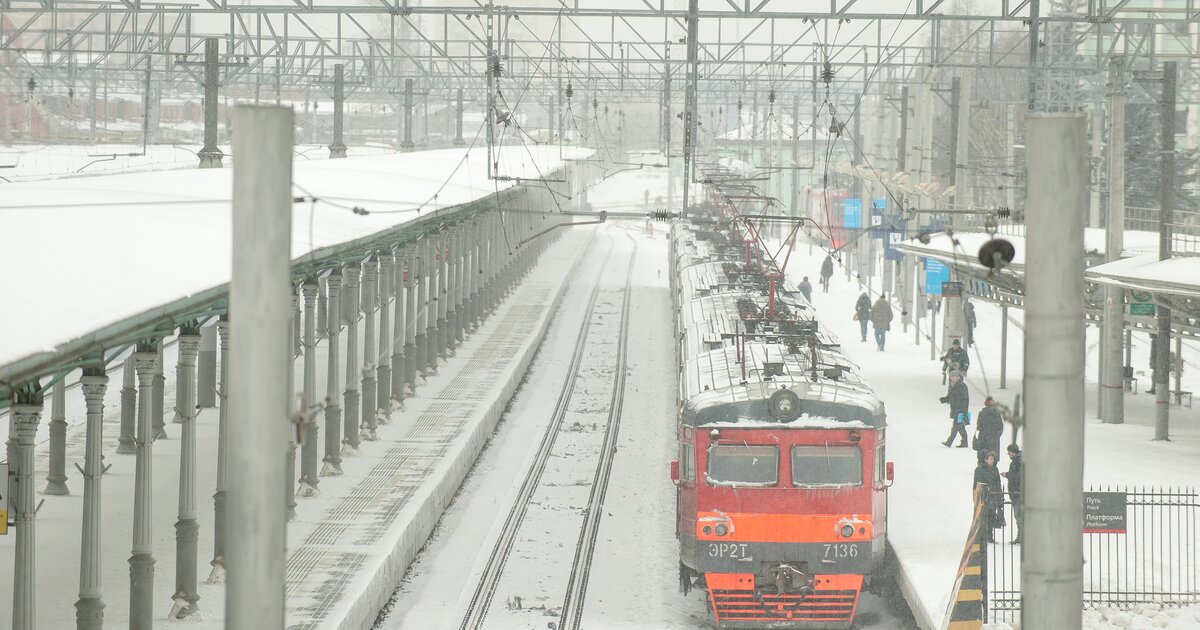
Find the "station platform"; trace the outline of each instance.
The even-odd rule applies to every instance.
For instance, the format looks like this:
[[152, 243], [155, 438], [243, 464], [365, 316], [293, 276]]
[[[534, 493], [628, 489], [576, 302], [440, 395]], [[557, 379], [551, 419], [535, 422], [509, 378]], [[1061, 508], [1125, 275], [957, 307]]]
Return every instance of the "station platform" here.
[[[358, 454], [344, 456], [342, 476], [320, 477], [319, 496], [297, 499], [297, 516], [288, 526], [287, 596], [289, 629], [369, 628], [461, 484], [521, 380], [544, 335], [576, 265], [582, 259], [591, 231], [566, 231], [542, 255], [528, 275], [416, 392], [378, 431], [379, 441], [363, 442]], [[68, 396], [67, 458], [72, 495], [48, 497], [37, 517], [37, 624], [45, 628], [74, 628], [79, 577], [82, 480], [70, 465], [83, 460], [84, 432], [82, 396], [72, 390]], [[110, 375], [104, 420], [106, 465], [111, 464], [103, 485], [103, 595], [107, 625], [125, 625], [129, 612], [129, 556], [132, 529], [134, 457], [114, 454], [119, 431], [120, 369]], [[167, 625], [175, 587], [174, 562], [179, 450], [178, 429], [167, 420], [168, 438], [156, 440], [154, 451], [154, 495], [157, 500], [153, 509], [154, 554], [159, 563], [155, 576], [155, 624]], [[206, 409], [197, 416], [197, 445], [201, 575], [199, 613], [183, 623], [201, 629], [224, 627], [224, 585], [204, 583], [212, 556], [213, 496], [216, 481], [217, 409]], [[44, 487], [49, 449], [42, 434], [36, 452], [37, 488]], [[0, 539], [0, 566], [12, 566], [15, 540], [12, 535]], [[325, 339], [317, 349], [318, 383], [324, 383]], [[0, 572], [0, 594], [12, 594], [12, 571]], [[11, 618], [12, 597], [0, 595], [0, 620]], [[167, 418], [174, 400], [174, 379], [167, 379]], [[165, 350], [166, 366], [174, 365], [174, 345]], [[302, 382], [301, 361], [297, 361], [297, 382]]]
[[[873, 289], [836, 267], [828, 294], [817, 284], [825, 250], [798, 242], [787, 271], [791, 279], [807, 275], [814, 284], [813, 302], [822, 326], [837, 335], [846, 354], [860, 366], [864, 377], [887, 407], [887, 459], [895, 463], [895, 481], [889, 492], [888, 540], [896, 559], [896, 580], [922, 630], [943, 629], [972, 516], [971, 494], [976, 451], [942, 446], [950, 428], [947, 406], [938, 402], [947, 389], [941, 381], [940, 346], [930, 356], [929, 319], [920, 320], [920, 329], [902, 325], [899, 305], [892, 301], [894, 317], [884, 351], [878, 351], [871, 330], [862, 343], [858, 322], [853, 320], [855, 300], [866, 291], [873, 301], [879, 297], [880, 278], [872, 278]], [[1200, 409], [1172, 406], [1171, 442], [1154, 442], [1154, 396], [1142, 394], [1126, 396], [1126, 423], [1102, 424], [1096, 418], [1097, 328], [1087, 326], [1085, 388], [1086, 420], [1084, 486], [1193, 486], [1200, 473]], [[999, 388], [1001, 308], [976, 299], [975, 345], [968, 349], [971, 365], [965, 380], [970, 391], [970, 410], [977, 415], [987, 394], [1010, 407], [1021, 390], [1024, 357], [1023, 310], [1009, 308], [1007, 388]], [[1135, 335], [1133, 357], [1135, 365], [1147, 365], [1149, 346], [1144, 335]], [[1020, 546], [1004, 542], [991, 548], [1011, 564], [1020, 560]], [[1200, 373], [1185, 370], [1184, 386], [1200, 385]], [[1197, 362], [1200, 352], [1185, 345], [1185, 361]], [[1006, 445], [1013, 440], [1012, 426], [1007, 424], [1000, 443]], [[1007, 471], [1008, 458], [1002, 453], [997, 467]]]

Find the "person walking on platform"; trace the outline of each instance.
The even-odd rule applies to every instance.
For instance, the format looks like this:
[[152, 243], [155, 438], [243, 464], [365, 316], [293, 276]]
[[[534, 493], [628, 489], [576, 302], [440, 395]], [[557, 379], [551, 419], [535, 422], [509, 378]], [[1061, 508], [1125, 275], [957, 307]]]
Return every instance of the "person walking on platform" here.
[[799, 286], [799, 290], [807, 301], [812, 302], [812, 286], [807, 276], [804, 276]]
[[956, 435], [960, 438], [959, 448], [968, 448], [966, 426], [970, 425], [969, 400], [969, 392], [958, 371], [952, 371], [949, 375], [951, 385], [947, 395], [938, 399], [944, 404], [950, 404], [950, 411], [949, 416], [952, 421], [951, 435], [942, 443], [945, 447], [950, 447]]
[[998, 452], [1004, 428], [1002, 416], [992, 396], [988, 396], [984, 402], [984, 407], [978, 414], [977, 419], [974, 448], [978, 451], [980, 461], [987, 452]]
[[893, 318], [893, 312], [884, 295], [881, 295], [870, 309], [870, 320], [874, 328], [875, 339], [879, 351], [884, 351], [886, 337], [886, 333], [890, 328], [890, 324]]
[[1003, 505], [1003, 490], [1001, 484], [1001, 478], [996, 466], [997, 457], [995, 451], [988, 451], [984, 456], [975, 469], [973, 484], [973, 491], [982, 493], [983, 511], [980, 536], [982, 542], [996, 543], [993, 530], [1004, 525], [1002, 509]]
[[976, 317], [974, 304], [968, 300], [965, 300], [965, 334], [968, 347], [973, 346], [974, 340], [974, 330], [977, 322]]
[[942, 371], [944, 376], [943, 381], [945, 381], [945, 376], [952, 372], [956, 371], [963, 375], [967, 372], [970, 362], [968, 354], [966, 350], [962, 348], [959, 340], [955, 339], [952, 343], [952, 348], [945, 354], [941, 358], [943, 364]]
[[831, 254], [826, 256], [826, 257], [822, 264], [820, 272], [822, 289], [824, 293], [828, 293], [829, 289], [830, 281], [834, 271], [834, 262]]
[[1007, 446], [1007, 453], [1010, 459], [1008, 471], [1000, 474], [1008, 480], [1008, 492], [1012, 506], [1017, 533], [1011, 542], [1016, 545], [1022, 543], [1022, 531], [1024, 511], [1023, 506], [1023, 466], [1020, 448], [1016, 443]]
[[871, 318], [872, 304], [868, 294], [864, 291], [859, 297], [856, 303], [855, 308], [854, 320], [858, 321], [860, 325], [861, 339], [863, 342], [867, 341], [868, 324]]

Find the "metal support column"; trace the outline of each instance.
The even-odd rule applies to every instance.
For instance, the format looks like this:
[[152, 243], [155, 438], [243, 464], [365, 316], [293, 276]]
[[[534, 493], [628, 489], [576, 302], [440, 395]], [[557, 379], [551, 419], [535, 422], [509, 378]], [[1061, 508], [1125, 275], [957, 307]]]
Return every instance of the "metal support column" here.
[[[235, 145], [233, 193], [233, 273], [230, 285], [230, 310], [234, 324], [230, 376], [239, 385], [229, 392], [232, 417], [250, 420], [239, 424], [237, 436], [229, 444], [229, 579], [226, 591], [226, 627], [281, 630], [285, 623], [286, 522], [279, 508], [290, 482], [284, 471], [284, 450], [288, 449], [290, 402], [287, 392], [287, 372], [279, 363], [291, 364], [287, 329], [291, 250], [293, 113], [291, 108], [239, 106], [233, 114], [242, 141]], [[253, 379], [255, 387], [244, 386]]]
[[686, 22], [687, 28], [687, 82], [685, 96], [683, 176], [682, 182], [683, 188], [681, 218], [686, 218], [689, 204], [689, 187], [692, 180], [692, 171], [696, 147], [698, 71], [698, 0], [689, 0]]
[[376, 255], [372, 255], [363, 265], [361, 306], [365, 314], [363, 356], [361, 367], [361, 407], [360, 440], [373, 441], [378, 439], [376, 433], [376, 380], [375, 376], [376, 334], [376, 320], [375, 316], [376, 294], [379, 282], [379, 263]]
[[43, 408], [43, 394], [38, 390], [32, 393], [21, 392], [17, 394], [17, 403], [12, 405], [9, 418], [11, 439], [15, 441], [14, 459], [11, 463], [15, 482], [13, 501], [15, 509], [14, 525], [16, 529], [13, 593], [12, 630], [33, 630], [36, 626], [36, 532], [35, 481], [34, 477], [35, 459], [34, 451], [38, 425]]
[[228, 483], [229, 407], [229, 365], [230, 361], [229, 346], [229, 318], [227, 314], [221, 316], [216, 326], [219, 337], [220, 357], [219, 377], [217, 399], [219, 407], [218, 424], [218, 438], [216, 488], [214, 495], [214, 554], [211, 563], [212, 569], [206, 582], [212, 584], [223, 583], [225, 575], [225, 544], [227, 492]]
[[49, 468], [47, 478], [47, 483], [42, 493], [48, 495], [70, 495], [69, 489], [66, 484], [67, 476], [65, 471], [66, 449], [66, 435], [67, 427], [65, 407], [65, 384], [63, 380], [59, 380], [52, 388], [52, 404], [51, 419], [49, 425]]
[[294, 415], [298, 409], [295, 381], [296, 358], [302, 354], [301, 327], [302, 322], [298, 295], [299, 285], [294, 283], [289, 287], [292, 306], [288, 322], [288, 339], [292, 349], [288, 355], [285, 370], [287, 390], [288, 420], [294, 430], [289, 431], [289, 439], [284, 459], [285, 463], [285, 520], [290, 522], [297, 514], [296, 508], [297, 480], [297, 454], [299, 434], [303, 429], [303, 425], [297, 422]]
[[215, 37], [209, 37], [204, 40], [205, 53], [204, 62], [204, 96], [203, 100], [204, 116], [204, 145], [198, 153], [200, 168], [221, 168], [223, 155], [218, 145], [219, 69], [219, 39]]
[[455, 137], [453, 142], [454, 146], [463, 146], [465, 143], [463, 137], [463, 116], [464, 112], [463, 97], [463, 90], [461, 87], [457, 89], [456, 101], [457, 105], [456, 110], [456, 116]]
[[415, 394], [418, 370], [416, 337], [419, 302], [418, 294], [419, 272], [421, 268], [420, 255], [420, 247], [414, 244], [410, 244], [405, 247], [405, 265], [403, 281], [405, 297], [404, 304], [405, 315], [404, 334], [404, 361], [403, 368], [405, 387], [405, 396], [411, 396]]
[[413, 119], [413, 79], [405, 79], [403, 121], [404, 119], [404, 138], [401, 147], [401, 152], [411, 152], [414, 148], [414, 143], [412, 139]]
[[201, 409], [215, 408], [217, 403], [216, 395], [217, 373], [217, 331], [214, 324], [201, 328], [201, 342], [197, 362], [197, 407]]
[[129, 625], [131, 630], [152, 630], [154, 621], [153, 600], [155, 561], [153, 553], [152, 459], [153, 433], [153, 391], [161, 341], [155, 338], [139, 343], [133, 358], [138, 380], [138, 416], [136, 446], [134, 516], [132, 554], [129, 559], [130, 575]]
[[181, 327], [178, 339], [178, 353], [175, 412], [181, 420], [180, 469], [178, 507], [178, 518], [175, 525], [176, 535], [176, 587], [173, 597], [174, 605], [167, 618], [181, 619], [198, 612], [198, 592], [197, 583], [199, 526], [197, 519], [197, 485], [196, 433], [195, 374], [197, 357], [201, 341], [199, 322]]
[[301, 454], [301, 467], [299, 495], [303, 497], [310, 497], [318, 495], [319, 478], [318, 471], [319, 449], [319, 432], [316, 418], [317, 410], [316, 385], [317, 352], [316, 325], [315, 315], [319, 291], [315, 278], [309, 278], [302, 284], [303, 306], [303, 341], [304, 345], [303, 371], [302, 412], [304, 416], [303, 426], [299, 429], [305, 433]]
[[393, 251], [394, 267], [392, 291], [395, 296], [393, 313], [392, 344], [391, 351], [390, 389], [391, 401], [388, 405], [403, 409], [405, 396], [404, 387], [405, 370], [404, 365], [404, 351], [406, 328], [406, 303], [405, 276], [407, 272], [407, 260], [404, 248], [397, 248]]
[[1001, 349], [1000, 360], [999, 389], [1007, 389], [1007, 357], [1008, 335], [1008, 303], [1001, 302]]
[[380, 251], [377, 256], [380, 260], [379, 301], [379, 335], [376, 384], [377, 394], [375, 403], [377, 423], [386, 424], [390, 422], [391, 406], [391, 370], [392, 342], [391, 336], [392, 328], [390, 303], [395, 295], [394, 287], [395, 257], [391, 249]]
[[83, 512], [81, 532], [80, 584], [79, 598], [75, 604], [77, 630], [102, 630], [105, 606], [102, 597], [102, 542], [101, 483], [103, 475], [103, 422], [104, 398], [107, 388], [108, 378], [102, 362], [84, 368], [81, 380], [81, 387], [85, 400], [87, 418], [86, 423]]
[[347, 148], [344, 142], [344, 64], [334, 64], [333, 99], [333, 142], [328, 148], [330, 152], [330, 158], [347, 158]]
[[344, 287], [342, 307], [348, 310], [342, 316], [348, 323], [347, 329], [346, 356], [346, 383], [343, 408], [342, 456], [357, 455], [360, 446], [359, 423], [360, 409], [359, 380], [360, 373], [358, 331], [359, 310], [361, 306], [359, 295], [360, 290], [361, 268], [357, 263], [345, 267], [342, 272]]
[[328, 309], [327, 324], [327, 353], [328, 357], [327, 380], [324, 415], [325, 422], [324, 451], [323, 465], [320, 475], [325, 476], [334, 476], [343, 474], [341, 466], [341, 415], [340, 336], [341, 319], [340, 315], [342, 275], [340, 269], [335, 267], [327, 277], [325, 282], [327, 290]]
[[153, 379], [152, 427], [154, 439], [168, 439], [165, 429], [165, 385], [166, 381], [164, 373], [164, 344], [160, 342], [158, 346], [158, 359], [155, 365], [155, 373]]
[[1025, 519], [1022, 550], [1022, 627], [1026, 630], [1077, 628], [1082, 625], [1083, 515], [1084, 382], [1084, 294], [1083, 227], [1086, 210], [1088, 173], [1085, 121], [1083, 114], [1030, 114], [1027, 119], [1027, 268], [1043, 270], [1027, 277], [1024, 384], [1026, 401], [1025, 462], [1027, 478], [1039, 480], [1024, 489]]
[[425, 294], [422, 303], [423, 310], [422, 323], [422, 329], [424, 333], [424, 348], [421, 355], [425, 361], [419, 365], [425, 377], [436, 373], [437, 357], [436, 345], [437, 335], [437, 306], [440, 270], [438, 260], [440, 256], [440, 243], [435, 234], [423, 251], [426, 273], [424, 278]]

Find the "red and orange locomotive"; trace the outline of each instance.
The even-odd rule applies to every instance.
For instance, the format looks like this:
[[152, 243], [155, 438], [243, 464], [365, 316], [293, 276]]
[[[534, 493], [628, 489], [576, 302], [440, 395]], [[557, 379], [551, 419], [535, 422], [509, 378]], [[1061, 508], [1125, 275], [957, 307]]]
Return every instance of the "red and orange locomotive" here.
[[885, 556], [887, 492], [893, 472], [885, 457], [885, 413], [882, 405], [831, 336], [820, 330], [810, 303], [784, 279], [778, 265], [767, 256], [752, 220], [741, 217], [731, 205], [716, 203], [699, 212], [692, 223], [676, 225], [672, 240], [673, 283], [680, 373], [679, 458], [670, 468], [677, 489], [677, 535], [680, 545], [680, 581], [685, 594], [695, 585], [705, 589], [718, 627], [848, 628], [853, 623], [859, 594], [879, 572]]

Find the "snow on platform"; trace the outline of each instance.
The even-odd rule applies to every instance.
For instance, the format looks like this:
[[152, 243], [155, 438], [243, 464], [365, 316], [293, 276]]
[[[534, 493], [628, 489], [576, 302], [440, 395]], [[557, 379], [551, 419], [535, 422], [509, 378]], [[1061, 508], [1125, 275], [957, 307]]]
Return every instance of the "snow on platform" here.
[[[45, 351], [107, 326], [177, 300], [227, 284], [231, 270], [231, 206], [232, 168], [149, 172], [4, 185], [0, 209], [0, 267], [7, 279], [6, 293], [14, 301], [0, 311], [0, 366]], [[366, 237], [440, 209], [477, 200], [514, 184], [487, 179], [486, 150], [451, 149], [413, 153], [355, 157], [340, 160], [294, 161], [295, 196], [315, 196], [325, 202], [296, 204], [293, 215], [292, 258], [327, 247]], [[561, 167], [560, 146], [520, 146], [503, 148], [498, 158], [502, 174], [514, 177], [537, 177]], [[563, 159], [585, 158], [592, 150], [562, 147]], [[349, 210], [354, 206], [388, 214], [359, 215]]]
[[[887, 458], [895, 463], [895, 482], [889, 492], [888, 540], [898, 558], [897, 577], [919, 624], [926, 629], [941, 628], [971, 518], [971, 491], [976, 455], [971, 449], [945, 448], [941, 443], [950, 431], [948, 408], [937, 401], [946, 391], [940, 377], [940, 362], [930, 359], [928, 319], [921, 320], [921, 332], [902, 327], [898, 306], [884, 353], [877, 350], [873, 339], [860, 343], [858, 322], [852, 320], [854, 301], [866, 288], [837, 270], [829, 294], [816, 289], [812, 298], [821, 322], [843, 340], [843, 349], [862, 369], [862, 374], [888, 409]], [[1143, 393], [1126, 396], [1126, 424], [1106, 425], [1096, 420], [1097, 328], [1087, 327], [1086, 378], [1085, 487], [1105, 485], [1152, 486], [1194, 486], [1200, 475], [1200, 408], [1171, 407], [1171, 442], [1154, 442], [1154, 396]], [[1001, 311], [995, 304], [975, 300], [978, 322], [967, 380], [975, 413], [989, 393], [1009, 406], [1020, 389], [1023, 370], [1023, 310], [1009, 308], [1008, 389], [998, 389]], [[810, 256], [805, 245], [793, 252], [788, 274], [816, 276], [826, 252], [819, 248]], [[1183, 389], [1195, 392], [1200, 385], [1200, 348], [1188, 341], [1184, 346]], [[1149, 351], [1148, 335], [1134, 330], [1132, 359], [1136, 374], [1146, 382]], [[1003, 544], [995, 552], [1019, 558], [1019, 547]], [[1002, 444], [1012, 441], [1011, 427], [1006, 425]], [[1093, 628], [1118, 627], [1099, 620]], [[873, 295], [878, 295], [879, 279], [875, 278]], [[1116, 616], [1141, 622], [1136, 615]], [[1170, 625], [1173, 630], [1196, 626]]]
[[[580, 257], [587, 234], [569, 230], [545, 252], [533, 271], [493, 313], [406, 403], [406, 410], [392, 412], [392, 423], [379, 425], [379, 441], [362, 443], [359, 455], [343, 457], [344, 476], [320, 478], [320, 497], [297, 498], [297, 518], [288, 525], [287, 595], [289, 628], [369, 628], [467, 473], [532, 359], [568, 282], [568, 271]], [[70, 465], [82, 461], [85, 435], [82, 396], [72, 387], [68, 392], [67, 464], [72, 495], [48, 497], [37, 517], [36, 584], [39, 628], [74, 628], [79, 569], [82, 481]], [[128, 619], [129, 565], [132, 524], [134, 457], [113, 454], [119, 432], [120, 369], [111, 373], [104, 414], [106, 463], [112, 466], [103, 479], [102, 591], [107, 625], [122, 626]], [[177, 425], [167, 424], [168, 437], [154, 443], [153, 551], [158, 561], [154, 589], [155, 624], [165, 627], [175, 583], [175, 524], [180, 442]], [[218, 411], [206, 408], [197, 416], [197, 477], [200, 578], [199, 614], [183, 623], [192, 629], [213, 630], [223, 627], [224, 585], [204, 583], [212, 553], [213, 502]], [[36, 451], [37, 489], [44, 487], [48, 450], [42, 437]], [[0, 537], [0, 566], [12, 566], [15, 537]], [[327, 339], [316, 347], [317, 382], [325, 382]], [[12, 593], [13, 573], [0, 571], [0, 593]], [[11, 618], [12, 597], [0, 597], [0, 619]], [[175, 380], [166, 380], [166, 409], [173, 407]], [[166, 365], [174, 365], [176, 345], [166, 348]], [[303, 359], [298, 359], [296, 379], [301, 380]]]

